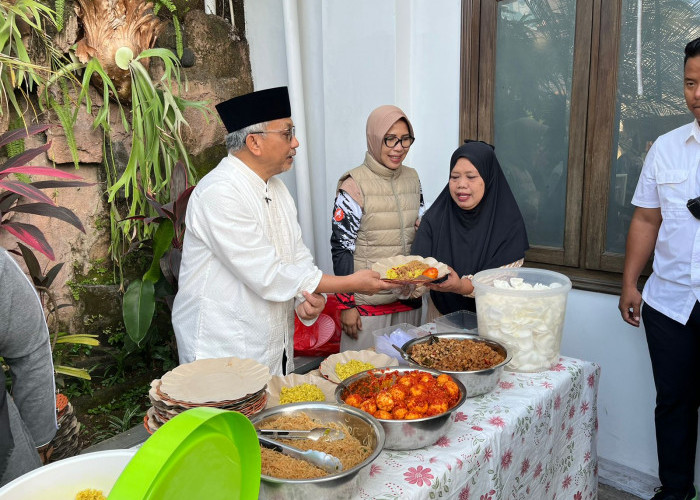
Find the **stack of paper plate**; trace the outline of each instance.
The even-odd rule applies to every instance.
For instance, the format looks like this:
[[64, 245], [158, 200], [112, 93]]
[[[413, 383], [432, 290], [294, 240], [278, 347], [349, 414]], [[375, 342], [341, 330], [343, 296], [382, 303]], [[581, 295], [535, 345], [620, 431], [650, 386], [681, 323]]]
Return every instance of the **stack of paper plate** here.
[[268, 395], [266, 389], [270, 376], [269, 368], [253, 360], [229, 357], [227, 358], [204, 359], [181, 365], [157, 379], [152, 381], [149, 396], [152, 405], [144, 419], [144, 424], [147, 430], [152, 433], [168, 420], [190, 408], [199, 407], [211, 407], [237, 411], [247, 416], [253, 416], [265, 407]]

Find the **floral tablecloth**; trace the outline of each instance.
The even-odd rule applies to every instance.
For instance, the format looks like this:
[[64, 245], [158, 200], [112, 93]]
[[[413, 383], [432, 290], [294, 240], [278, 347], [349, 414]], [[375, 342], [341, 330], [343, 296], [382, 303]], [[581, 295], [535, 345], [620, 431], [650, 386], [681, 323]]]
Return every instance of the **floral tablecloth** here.
[[494, 500], [521, 499], [526, 500], [567, 499], [580, 500], [597, 498], [597, 392], [600, 370], [597, 364], [561, 356], [559, 363], [551, 370], [538, 373], [504, 372], [496, 389], [490, 393], [467, 400], [453, 415], [451, 429], [435, 445], [414, 451], [398, 451], [384, 450], [374, 462], [360, 472], [359, 488], [353, 498], [361, 499], [421, 499], [452, 498], [462, 500]]

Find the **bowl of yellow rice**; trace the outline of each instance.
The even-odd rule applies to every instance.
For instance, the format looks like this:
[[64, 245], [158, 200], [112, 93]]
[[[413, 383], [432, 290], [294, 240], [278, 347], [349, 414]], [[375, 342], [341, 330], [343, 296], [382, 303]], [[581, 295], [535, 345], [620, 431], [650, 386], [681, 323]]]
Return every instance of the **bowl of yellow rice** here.
[[28, 500], [103, 500], [109, 495], [110, 491], [123, 470], [137, 451], [136, 449], [121, 449], [88, 453], [64, 459], [39, 468], [23, 475], [0, 488], [0, 500], [13, 500], [17, 499]]

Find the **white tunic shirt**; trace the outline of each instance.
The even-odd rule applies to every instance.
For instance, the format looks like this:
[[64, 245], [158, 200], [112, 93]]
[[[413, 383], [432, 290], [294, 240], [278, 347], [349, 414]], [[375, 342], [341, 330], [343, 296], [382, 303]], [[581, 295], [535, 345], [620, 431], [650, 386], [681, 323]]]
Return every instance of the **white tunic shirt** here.
[[287, 349], [287, 372], [293, 370], [294, 299], [304, 300], [302, 291], [314, 292], [323, 274], [315, 265], [309, 249], [304, 245], [293, 199], [282, 181], [273, 176], [267, 183], [235, 156], [229, 155], [196, 186], [189, 201], [178, 292], [174, 302], [172, 319], [177, 341], [180, 364], [198, 359], [231, 356], [254, 359], [268, 366], [273, 374], [281, 374], [282, 352]]
[[659, 137], [648, 152], [632, 202], [636, 206], [644, 208], [661, 208], [662, 221], [654, 250], [653, 272], [643, 289], [643, 298], [650, 306], [682, 324], [686, 324], [696, 301], [700, 298], [700, 220], [695, 219], [686, 206], [687, 201], [700, 195], [700, 172], [698, 168], [700, 161], [700, 128], [696, 120], [692, 123], [678, 128]]

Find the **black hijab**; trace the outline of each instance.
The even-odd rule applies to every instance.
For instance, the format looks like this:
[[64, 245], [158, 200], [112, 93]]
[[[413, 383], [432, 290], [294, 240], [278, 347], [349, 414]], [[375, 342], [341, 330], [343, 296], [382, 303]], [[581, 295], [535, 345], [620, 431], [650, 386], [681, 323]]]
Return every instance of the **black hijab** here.
[[[494, 152], [493, 147], [481, 141], [468, 141], [453, 153], [450, 163], [450, 172], [460, 158], [466, 158], [474, 165], [485, 183], [484, 196], [478, 205], [470, 210], [463, 210], [453, 200], [449, 190], [449, 182], [423, 217], [412, 247], [412, 253], [426, 257], [430, 256], [452, 267], [460, 277], [509, 264], [522, 258], [529, 247], [523, 218]], [[465, 309], [475, 311], [474, 299], [457, 294], [431, 291], [431, 297], [439, 312], [445, 314]]]

